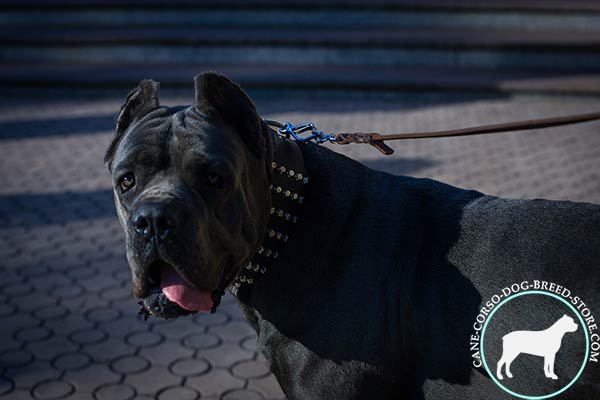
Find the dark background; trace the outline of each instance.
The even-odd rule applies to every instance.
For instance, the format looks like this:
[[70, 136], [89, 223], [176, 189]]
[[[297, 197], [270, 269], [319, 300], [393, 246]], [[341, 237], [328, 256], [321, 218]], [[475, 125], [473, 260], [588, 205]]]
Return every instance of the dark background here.
[[[123, 238], [112, 204], [111, 180], [101, 158], [112, 136], [116, 114], [130, 89], [148, 76], [161, 82], [161, 102], [170, 106], [193, 101], [193, 76], [210, 68], [238, 80], [250, 93], [264, 117], [282, 121], [313, 122], [325, 132], [368, 131], [391, 133], [444, 129], [600, 110], [600, 2], [593, 0], [489, 0], [355, 1], [333, 0], [188, 1], [122, 0], [60, 1], [0, 0], [0, 273], [0, 398], [5, 399], [280, 399], [284, 396], [255, 346], [255, 337], [232, 298], [226, 298], [216, 314], [167, 322], [155, 320], [141, 321], [131, 291]], [[600, 124], [596, 122], [522, 133], [391, 143], [397, 153], [386, 158], [368, 146], [329, 146], [374, 168], [398, 174], [427, 177], [497, 195], [522, 198], [540, 197], [600, 203]]]
[[190, 77], [202, 70], [212, 69], [226, 73], [254, 92], [281, 93], [315, 90], [319, 92], [361, 92], [379, 96], [399, 93], [433, 91], [487, 94], [534, 93], [575, 93], [583, 95], [597, 95], [599, 90], [600, 50], [600, 3], [593, 0], [489, 0], [485, 1], [465, 0], [320, 0], [198, 1], [180, 0], [166, 1], [96, 0], [88, 1], [18, 0], [1, 2], [0, 59], [3, 65], [0, 74], [0, 85], [13, 88], [48, 88], [81, 91], [85, 88], [104, 91], [131, 87], [131, 82], [153, 76], [170, 88], [189, 87]]

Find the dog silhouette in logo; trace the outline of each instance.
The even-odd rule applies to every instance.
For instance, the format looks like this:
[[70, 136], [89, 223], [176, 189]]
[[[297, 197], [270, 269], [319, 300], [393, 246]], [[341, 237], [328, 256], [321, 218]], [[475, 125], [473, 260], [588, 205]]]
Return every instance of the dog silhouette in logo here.
[[501, 371], [502, 366], [505, 365], [506, 374], [509, 378], [513, 377], [510, 368], [511, 364], [519, 354], [524, 353], [544, 357], [544, 373], [546, 377], [556, 380], [558, 377], [554, 372], [554, 363], [556, 354], [560, 348], [562, 339], [566, 332], [575, 332], [578, 326], [571, 317], [564, 315], [551, 326], [545, 330], [537, 331], [514, 331], [503, 336], [503, 349], [502, 356], [498, 362], [496, 374], [498, 379], [502, 380], [503, 378]]

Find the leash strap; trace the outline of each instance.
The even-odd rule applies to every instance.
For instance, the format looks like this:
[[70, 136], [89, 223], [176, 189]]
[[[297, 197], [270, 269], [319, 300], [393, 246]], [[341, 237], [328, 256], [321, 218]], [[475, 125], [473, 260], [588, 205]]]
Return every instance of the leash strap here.
[[[383, 141], [392, 140], [417, 139], [447, 137], [465, 136], [537, 129], [547, 128], [596, 120], [600, 120], [600, 112], [590, 113], [548, 118], [487, 125], [459, 129], [412, 133], [387, 134], [358, 132], [350, 133], [326, 134], [317, 130], [312, 123], [295, 125], [288, 122], [282, 124], [275, 121], [264, 120], [267, 124], [276, 128], [281, 135], [300, 141], [312, 141], [316, 143], [330, 142], [343, 145], [352, 143], [369, 144], [385, 155], [390, 155], [395, 151]], [[303, 137], [299, 135], [307, 131], [311, 132], [309, 136]]]

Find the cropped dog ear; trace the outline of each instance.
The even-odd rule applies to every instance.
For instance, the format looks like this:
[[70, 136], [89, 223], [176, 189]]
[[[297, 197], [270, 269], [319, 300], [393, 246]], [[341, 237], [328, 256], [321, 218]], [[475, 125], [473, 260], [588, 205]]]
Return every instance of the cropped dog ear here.
[[147, 79], [140, 82], [136, 88], [129, 92], [125, 103], [121, 108], [117, 118], [116, 127], [116, 133], [105, 155], [104, 162], [109, 163], [113, 156], [118, 144], [122, 138], [127, 128], [147, 114], [151, 111], [159, 107], [159, 102], [158, 98], [159, 90], [159, 83], [149, 79]]
[[247, 95], [238, 85], [222, 75], [211, 72], [207, 72], [195, 77], [195, 97], [197, 110], [210, 115], [213, 110], [217, 112], [223, 121], [235, 129], [251, 152], [258, 158], [262, 158], [269, 144], [264, 125], [256, 110], [254, 105]]

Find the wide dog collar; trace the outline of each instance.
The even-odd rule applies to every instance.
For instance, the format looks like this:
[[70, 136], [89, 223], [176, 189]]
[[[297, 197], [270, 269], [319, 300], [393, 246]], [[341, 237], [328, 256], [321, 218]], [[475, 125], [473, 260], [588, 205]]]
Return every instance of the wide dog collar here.
[[298, 143], [274, 133], [274, 153], [272, 165], [272, 170], [270, 218], [261, 244], [252, 258], [240, 271], [229, 286], [230, 292], [241, 299], [248, 299], [253, 283], [268, 271], [272, 267], [276, 267], [275, 263], [285, 247], [293, 238], [293, 234], [301, 216], [302, 207], [309, 182], [303, 156]]

